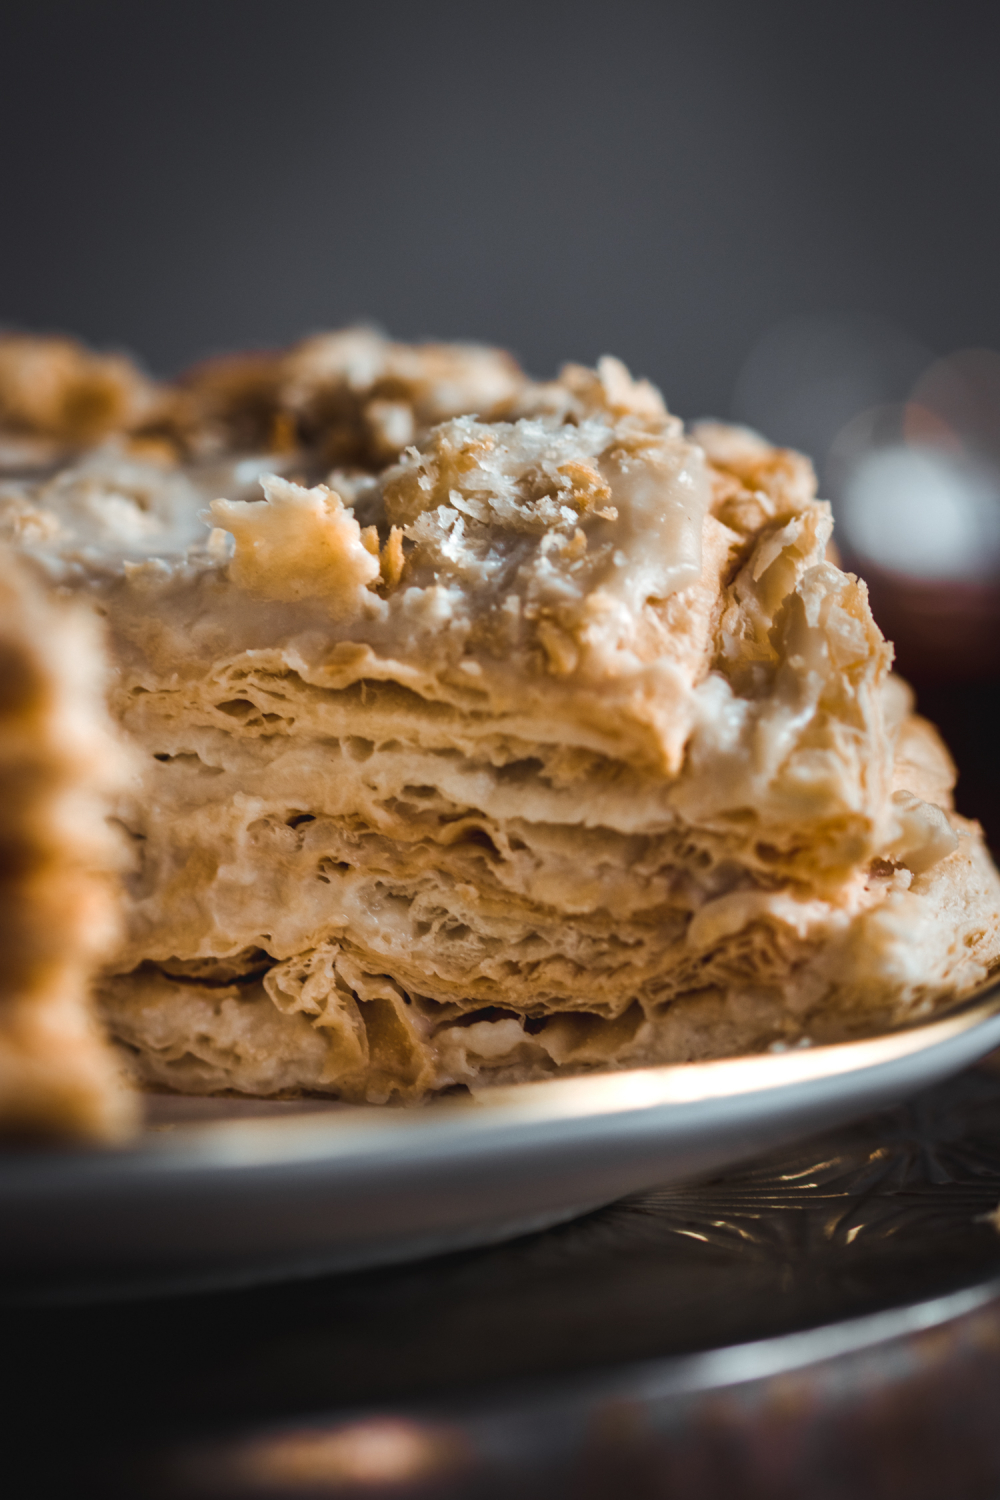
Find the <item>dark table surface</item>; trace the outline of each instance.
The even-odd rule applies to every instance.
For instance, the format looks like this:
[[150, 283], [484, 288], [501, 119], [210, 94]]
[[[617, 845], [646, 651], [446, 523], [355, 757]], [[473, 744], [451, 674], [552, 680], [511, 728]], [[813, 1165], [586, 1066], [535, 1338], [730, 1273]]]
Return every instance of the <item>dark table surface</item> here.
[[884, 1497], [1000, 1496], [1000, 1236], [993, 1216], [1000, 1201], [1000, 1072], [985, 1064], [909, 1103], [707, 1183], [644, 1193], [566, 1225], [500, 1246], [408, 1266], [233, 1293], [73, 1307], [8, 1306], [2, 1316], [4, 1364], [17, 1375], [7, 1406], [7, 1461], [31, 1479], [23, 1493], [182, 1496], [371, 1495], [415, 1496], [544, 1495]]

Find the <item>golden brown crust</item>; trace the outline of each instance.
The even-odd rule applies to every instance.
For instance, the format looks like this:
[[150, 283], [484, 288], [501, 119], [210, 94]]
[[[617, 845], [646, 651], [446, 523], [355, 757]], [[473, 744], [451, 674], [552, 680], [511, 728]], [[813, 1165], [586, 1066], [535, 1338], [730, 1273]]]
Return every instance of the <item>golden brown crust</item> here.
[[115, 856], [105, 824], [103, 791], [113, 782], [122, 757], [104, 717], [98, 639], [91, 620], [81, 611], [47, 601], [6, 552], [0, 555], [0, 949], [5, 957], [0, 975], [0, 1130], [114, 1135], [127, 1124], [131, 1112], [114, 1063], [90, 1013], [88, 989], [95, 967], [107, 956], [117, 934], [117, 916], [109, 866]]
[[94, 353], [69, 338], [10, 335], [0, 336], [0, 431], [47, 438], [65, 448], [86, 448], [115, 434], [133, 430], [150, 414], [154, 401], [153, 387], [127, 357]]
[[[285, 350], [247, 352], [204, 360], [171, 384], [153, 384], [126, 356], [96, 353], [65, 337], [0, 334], [0, 468], [5, 440], [42, 439], [56, 446], [40, 451], [43, 461], [117, 437], [136, 456], [162, 460], [237, 452], [296, 453], [316, 469], [343, 466], [378, 471], [443, 419], [472, 412], [488, 417], [507, 409], [530, 383], [512, 358], [501, 351], [474, 345], [430, 343], [417, 346], [395, 343], [364, 327], [311, 337]], [[15, 465], [30, 451], [21, 444], [12, 448]]]

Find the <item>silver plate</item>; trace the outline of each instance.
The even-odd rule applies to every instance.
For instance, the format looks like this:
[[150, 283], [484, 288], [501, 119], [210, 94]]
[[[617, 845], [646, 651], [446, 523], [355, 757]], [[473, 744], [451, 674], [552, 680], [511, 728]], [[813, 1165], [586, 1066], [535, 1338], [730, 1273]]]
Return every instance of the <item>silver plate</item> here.
[[1000, 1045], [1000, 988], [932, 1024], [847, 1044], [491, 1089], [414, 1110], [290, 1102], [150, 1097], [148, 1125], [136, 1143], [119, 1149], [25, 1150], [0, 1157], [0, 1261], [8, 1296], [37, 1300], [132, 1295], [229, 1286], [386, 1264], [496, 1241], [553, 1224], [626, 1195], [726, 1168], [765, 1151], [896, 1102], [968, 1065]]

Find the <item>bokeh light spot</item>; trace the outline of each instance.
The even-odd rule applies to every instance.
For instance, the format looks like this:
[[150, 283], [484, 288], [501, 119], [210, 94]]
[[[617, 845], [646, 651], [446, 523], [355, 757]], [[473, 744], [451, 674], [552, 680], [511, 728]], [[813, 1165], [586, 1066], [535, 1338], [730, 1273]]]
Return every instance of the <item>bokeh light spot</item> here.
[[865, 453], [848, 476], [840, 499], [839, 512], [851, 549], [885, 568], [923, 579], [954, 579], [986, 577], [1000, 564], [1000, 499], [993, 474], [947, 449], [899, 444]]

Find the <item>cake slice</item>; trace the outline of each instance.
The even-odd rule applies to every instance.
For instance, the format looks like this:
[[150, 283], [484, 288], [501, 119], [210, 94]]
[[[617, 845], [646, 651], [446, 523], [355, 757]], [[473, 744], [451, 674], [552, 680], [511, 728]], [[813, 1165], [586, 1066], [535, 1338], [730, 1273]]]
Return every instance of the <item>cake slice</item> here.
[[0, 983], [0, 1131], [31, 1134], [61, 1132], [113, 1137], [127, 1128], [133, 1113], [133, 1098], [122, 1085], [120, 1063], [106, 1043], [90, 1007], [90, 986], [96, 966], [108, 957], [119, 934], [112, 874], [119, 852], [105, 821], [108, 794], [121, 780], [125, 757], [112, 734], [104, 706], [105, 670], [96, 623], [82, 607], [51, 602], [6, 549], [0, 553], [0, 933], [4, 960]]
[[[654, 389], [611, 359], [538, 385], [490, 350], [414, 350], [353, 333], [200, 373], [160, 399], [160, 418], [46, 477], [0, 488], [0, 521], [52, 582], [82, 595], [109, 623], [115, 660], [111, 708], [141, 758], [139, 779], [116, 809], [133, 845], [122, 941], [99, 986], [102, 1015], [143, 1081], [191, 1092], [323, 1093], [358, 1101], [412, 1100], [456, 1086], [687, 1059], [863, 1034], [927, 1015], [982, 983], [1000, 960], [1000, 886], [978, 828], [951, 811], [952, 765], [934, 730], [915, 716], [859, 582], [828, 557], [831, 519], [806, 461], [746, 431], [707, 423], [687, 434]], [[155, 464], [135, 444], [163, 441]]]

